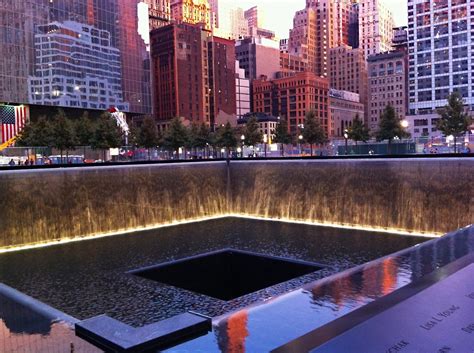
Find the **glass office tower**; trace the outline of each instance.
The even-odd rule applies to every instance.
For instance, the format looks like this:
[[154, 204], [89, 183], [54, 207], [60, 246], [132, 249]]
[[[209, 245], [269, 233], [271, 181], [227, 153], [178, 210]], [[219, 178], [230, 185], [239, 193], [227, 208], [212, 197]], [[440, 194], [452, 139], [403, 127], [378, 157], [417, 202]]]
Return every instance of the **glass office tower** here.
[[436, 109], [446, 104], [446, 99], [451, 92], [456, 91], [462, 95], [467, 105], [474, 109], [474, 78], [473, 74], [474, 60], [474, 2], [467, 0], [408, 0], [409, 40], [409, 92], [410, 101], [409, 106], [410, 114], [427, 114], [436, 113]]
[[132, 0], [0, 0], [0, 103], [23, 104], [30, 104], [104, 110], [114, 106], [123, 111], [137, 113], [151, 113], [149, 40], [148, 1]]

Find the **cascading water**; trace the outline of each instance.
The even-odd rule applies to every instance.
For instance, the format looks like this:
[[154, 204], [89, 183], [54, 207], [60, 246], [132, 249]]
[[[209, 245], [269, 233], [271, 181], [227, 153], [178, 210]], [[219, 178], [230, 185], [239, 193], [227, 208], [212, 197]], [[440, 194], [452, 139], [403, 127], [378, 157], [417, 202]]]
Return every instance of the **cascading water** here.
[[298, 220], [432, 233], [444, 233], [472, 223], [474, 208], [472, 185], [474, 181], [474, 159], [410, 159], [408, 160], [308, 161], [232, 161], [227, 167], [226, 162], [137, 166], [128, 166], [47, 170], [4, 171], [0, 173], [0, 248], [45, 242], [110, 232], [117, 232], [179, 221], [231, 214]]

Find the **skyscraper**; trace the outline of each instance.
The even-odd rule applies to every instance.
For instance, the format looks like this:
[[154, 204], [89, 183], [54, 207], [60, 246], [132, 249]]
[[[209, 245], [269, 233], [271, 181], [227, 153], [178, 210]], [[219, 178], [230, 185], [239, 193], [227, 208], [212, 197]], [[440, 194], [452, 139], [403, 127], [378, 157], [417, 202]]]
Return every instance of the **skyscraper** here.
[[[52, 105], [105, 110], [113, 106], [122, 111], [129, 111], [129, 104], [123, 101], [122, 85], [121, 58], [120, 51], [112, 46], [110, 42], [110, 33], [91, 26], [72, 21], [52, 22], [46, 25], [38, 26], [35, 38], [36, 57], [35, 74], [29, 77], [29, 84], [30, 102], [39, 105]], [[75, 55], [81, 51], [87, 53], [94, 53], [94, 55]], [[46, 41], [49, 45], [43, 46]], [[101, 50], [95, 50], [98, 46]]]
[[[149, 30], [148, 12], [140, 12], [142, 0], [60, 0], [54, 1], [32, 0], [8, 1], [8, 7], [2, 8], [0, 23], [4, 35], [0, 36], [0, 103], [31, 104], [35, 103], [69, 107], [77, 107], [78, 102], [92, 109], [101, 109], [105, 106], [115, 104], [132, 113], [151, 113], [151, 107], [149, 55], [147, 51], [146, 34]], [[61, 57], [48, 56], [48, 52], [57, 52], [61, 50]], [[66, 29], [72, 31], [77, 38], [65, 33]], [[63, 35], [65, 43], [58, 44]], [[43, 61], [49, 63], [47, 68], [43, 65]], [[52, 30], [48, 33], [43, 33], [47, 28]], [[81, 89], [86, 90], [88, 94], [82, 94]], [[94, 92], [96, 83], [98, 91]]]
[[307, 0], [305, 9], [296, 12], [293, 23], [293, 28], [290, 32], [289, 45], [289, 53], [301, 56], [308, 61], [308, 69], [317, 75], [323, 77], [327, 77], [329, 73], [329, 50], [332, 48], [349, 44], [349, 25], [351, 14], [354, 10], [350, 0]]
[[337, 90], [352, 92], [359, 94], [360, 102], [364, 104], [365, 110], [364, 118], [367, 122], [368, 112], [367, 72], [367, 65], [362, 48], [356, 48], [354, 49], [346, 45], [330, 49], [330, 87]]
[[449, 92], [458, 91], [463, 96], [467, 104], [474, 108], [474, 88], [472, 84], [474, 59], [472, 58], [474, 37], [469, 23], [474, 24], [474, 4], [470, 1], [449, 0], [441, 1], [435, 1], [431, 0], [422, 2], [409, 0], [409, 80], [410, 100], [409, 109], [412, 114], [433, 112], [437, 108], [444, 106]]
[[170, 25], [151, 32], [151, 50], [155, 92], [155, 113], [157, 120], [166, 121], [176, 117], [181, 117], [192, 122], [203, 123], [211, 126], [229, 121], [235, 121], [236, 112], [235, 57], [234, 41], [213, 37], [210, 31], [205, 30], [199, 25], [182, 23]]
[[446, 99], [451, 92], [456, 91], [460, 93], [469, 107], [474, 110], [474, 77], [473, 73], [474, 59], [474, 35], [473, 31], [474, 19], [474, 2], [464, 0], [448, 0], [438, 1], [430, 0], [420, 1], [408, 0], [408, 7], [409, 30], [408, 37], [409, 61], [409, 102], [410, 124], [412, 135], [417, 136], [432, 136], [439, 135], [435, 126], [437, 118], [436, 109], [446, 105]]
[[360, 0], [358, 5], [359, 17], [359, 45], [363, 50], [366, 58], [370, 55], [376, 54], [392, 50], [393, 29], [395, 26], [392, 12], [386, 7], [383, 0]]
[[399, 50], [368, 56], [369, 88], [369, 93], [368, 108], [369, 112], [368, 127], [373, 131], [378, 129], [380, 117], [387, 105], [392, 106], [400, 119], [405, 119], [407, 108], [407, 100], [406, 77], [407, 73], [406, 58], [406, 51]]

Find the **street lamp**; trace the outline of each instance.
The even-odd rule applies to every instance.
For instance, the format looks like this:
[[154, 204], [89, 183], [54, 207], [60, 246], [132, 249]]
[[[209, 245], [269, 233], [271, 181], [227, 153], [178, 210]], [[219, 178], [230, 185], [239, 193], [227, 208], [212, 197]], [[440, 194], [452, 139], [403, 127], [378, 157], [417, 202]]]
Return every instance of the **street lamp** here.
[[268, 135], [266, 134], [263, 135], [264, 147], [264, 155], [266, 159], [267, 156], [267, 149]]
[[241, 141], [242, 147], [241, 158], [245, 157], [244, 156], [244, 151], [245, 139], [245, 135], [242, 134], [241, 137]]
[[299, 150], [301, 156], [302, 154], [302, 150], [301, 146], [303, 138], [304, 137], [300, 134], [298, 137], [299, 143]]
[[402, 120], [400, 124], [402, 128], [406, 129], [407, 128], [409, 127], [409, 122], [406, 120]]
[[345, 155], [348, 155], [348, 143], [349, 133], [348, 129], [345, 129], [344, 131], [345, 147]]

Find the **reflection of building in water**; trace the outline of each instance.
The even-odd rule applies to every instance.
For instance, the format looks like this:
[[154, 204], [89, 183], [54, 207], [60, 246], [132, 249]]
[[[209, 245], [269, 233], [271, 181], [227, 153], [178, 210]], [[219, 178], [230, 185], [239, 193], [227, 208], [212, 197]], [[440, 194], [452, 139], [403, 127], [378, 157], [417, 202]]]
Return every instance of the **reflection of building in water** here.
[[237, 312], [226, 319], [226, 324], [222, 324], [217, 326], [215, 331], [219, 347], [222, 352], [235, 353], [243, 353], [246, 351], [245, 346], [245, 341], [249, 334], [247, 324], [248, 326], [248, 314], [247, 310], [243, 310]]
[[72, 21], [54, 22], [49, 24], [37, 26], [35, 37], [36, 58], [35, 69], [35, 75], [29, 77], [29, 88], [30, 102], [34, 104], [67, 106], [94, 109], [106, 109], [114, 105], [120, 110], [129, 111], [129, 105], [123, 101], [120, 50], [111, 46], [110, 32], [87, 25]]

